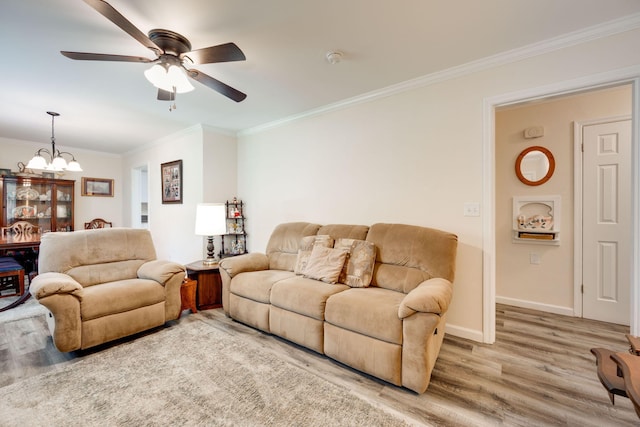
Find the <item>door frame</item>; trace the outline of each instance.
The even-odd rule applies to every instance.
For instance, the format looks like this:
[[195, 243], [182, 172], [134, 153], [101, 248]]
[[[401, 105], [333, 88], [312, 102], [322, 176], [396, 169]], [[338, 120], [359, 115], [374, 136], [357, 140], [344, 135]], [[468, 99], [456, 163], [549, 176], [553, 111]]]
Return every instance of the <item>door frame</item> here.
[[632, 210], [632, 265], [630, 291], [630, 334], [640, 335], [640, 146], [639, 142], [640, 122], [637, 117], [640, 110], [640, 65], [627, 68], [558, 83], [485, 98], [483, 104], [483, 209], [485, 213], [483, 220], [483, 323], [482, 337], [484, 343], [494, 343], [496, 328], [496, 263], [495, 184], [495, 109], [499, 107], [535, 100], [627, 84], [632, 84], [633, 101], [632, 106], [632, 145], [631, 150], [632, 198], [631, 202]]
[[574, 145], [573, 149], [574, 161], [574, 242], [574, 305], [573, 309], [575, 317], [582, 317], [583, 313], [582, 273], [583, 271], [583, 238], [582, 234], [584, 225], [583, 220], [583, 164], [584, 164], [582, 152], [583, 134], [583, 128], [586, 126], [610, 123], [628, 120], [632, 120], [632, 115], [618, 116], [588, 120], [574, 121]]

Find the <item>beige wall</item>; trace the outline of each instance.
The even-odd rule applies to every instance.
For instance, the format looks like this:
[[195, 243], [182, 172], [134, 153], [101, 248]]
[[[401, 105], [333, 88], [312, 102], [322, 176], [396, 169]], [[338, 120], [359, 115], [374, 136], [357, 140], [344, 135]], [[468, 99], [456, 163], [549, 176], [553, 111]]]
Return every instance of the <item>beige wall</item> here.
[[483, 168], [484, 105], [486, 100], [543, 87], [553, 88], [558, 82], [574, 80], [640, 64], [640, 52], [637, 48], [640, 29], [579, 45], [433, 83], [366, 102], [357, 103], [269, 128], [239, 135], [238, 161], [239, 167], [238, 189], [247, 202], [249, 246], [252, 251], [263, 251], [272, 230], [278, 223], [294, 220], [313, 221], [321, 223], [351, 223], [398, 222], [435, 227], [455, 233], [460, 237], [453, 301], [449, 311], [447, 332], [479, 340], [483, 340], [483, 255], [490, 256], [483, 247], [483, 217], [463, 217], [464, 203], [484, 201], [483, 184], [488, 175]]
[[[235, 195], [236, 157], [235, 138], [214, 131], [203, 126], [197, 125], [151, 143], [139, 150], [126, 154], [124, 162], [125, 187], [124, 212], [131, 212], [131, 170], [146, 165], [148, 169], [149, 191], [148, 195], [149, 225], [156, 247], [158, 257], [186, 264], [202, 259], [206, 252], [203, 237], [194, 235], [196, 206], [200, 202], [223, 202]], [[162, 204], [161, 191], [160, 164], [181, 159], [183, 163], [183, 200], [181, 204]], [[219, 247], [219, 239], [216, 239], [216, 252]]]
[[[112, 221], [115, 226], [123, 226], [122, 205], [123, 201], [122, 156], [79, 149], [56, 145], [59, 150], [72, 152], [83, 168], [83, 172], [66, 172], [62, 178], [75, 180], [74, 223], [75, 230], [84, 228], [84, 223], [94, 218], [99, 217]], [[39, 148], [50, 148], [50, 142], [46, 141], [42, 143], [4, 138], [0, 137], [0, 168], [18, 171], [17, 162], [27, 163]], [[93, 197], [81, 196], [81, 177], [114, 179], [114, 197]]]
[[[496, 112], [496, 293], [498, 302], [523, 306], [570, 315], [574, 312], [573, 242], [574, 238], [574, 186], [574, 144], [573, 121], [583, 121], [631, 114], [632, 100], [632, 87], [626, 86], [549, 100], [542, 102], [509, 107]], [[561, 196], [560, 246], [512, 243], [512, 200], [514, 196], [543, 196], [556, 195]], [[556, 162], [555, 173], [547, 183], [539, 186], [528, 186], [520, 182], [515, 175], [514, 166], [518, 154], [527, 147], [536, 145], [547, 147], [552, 153]], [[533, 126], [543, 126], [546, 132], [542, 138], [524, 139], [523, 130]], [[537, 254], [541, 260], [539, 265], [530, 264], [530, 254]]]

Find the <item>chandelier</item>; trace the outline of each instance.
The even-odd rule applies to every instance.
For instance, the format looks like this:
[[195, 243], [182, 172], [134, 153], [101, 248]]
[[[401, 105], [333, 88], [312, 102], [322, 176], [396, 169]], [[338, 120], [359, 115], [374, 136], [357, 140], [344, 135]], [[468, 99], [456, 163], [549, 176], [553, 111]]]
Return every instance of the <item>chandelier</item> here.
[[[61, 114], [56, 112], [46, 111], [52, 118], [51, 152], [45, 148], [39, 149], [28, 163], [26, 168], [36, 170], [43, 170], [55, 172], [69, 171], [76, 172], [83, 171], [80, 165], [72, 154], [68, 152], [63, 152], [55, 148], [54, 123], [54, 119]], [[63, 158], [63, 154], [71, 156], [71, 161], [67, 163], [67, 161]], [[46, 158], [41, 155], [45, 153], [50, 157], [51, 161], [49, 162]]]

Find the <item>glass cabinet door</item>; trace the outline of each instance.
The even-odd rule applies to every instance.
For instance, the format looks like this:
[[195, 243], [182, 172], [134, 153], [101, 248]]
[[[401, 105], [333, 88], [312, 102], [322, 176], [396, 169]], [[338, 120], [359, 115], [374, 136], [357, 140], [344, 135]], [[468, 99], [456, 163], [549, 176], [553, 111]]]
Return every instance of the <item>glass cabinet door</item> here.
[[55, 231], [73, 231], [73, 185], [56, 183], [54, 187], [56, 191], [55, 210]]
[[2, 177], [2, 216], [1, 227], [8, 227], [19, 221], [26, 221], [38, 227], [41, 234], [52, 231], [73, 231], [73, 212], [74, 180], [59, 180], [40, 178], [14, 177]]

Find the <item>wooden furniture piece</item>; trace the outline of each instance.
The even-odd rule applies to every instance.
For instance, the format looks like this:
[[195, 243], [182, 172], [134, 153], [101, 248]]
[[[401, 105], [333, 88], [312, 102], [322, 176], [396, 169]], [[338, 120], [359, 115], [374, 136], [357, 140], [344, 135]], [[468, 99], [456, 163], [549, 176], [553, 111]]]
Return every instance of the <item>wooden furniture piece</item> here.
[[186, 278], [183, 282], [181, 286], [180, 292], [181, 296], [181, 307], [180, 312], [182, 313], [183, 310], [190, 309], [192, 313], [197, 313], [196, 304], [196, 295], [197, 281], [192, 279]]
[[40, 228], [26, 221], [18, 221], [7, 227], [2, 227], [1, 234], [3, 238], [11, 236], [16, 239], [30, 238], [33, 235], [40, 233]]
[[243, 201], [235, 198], [231, 201], [226, 201], [227, 229], [227, 233], [221, 236], [221, 245], [220, 258], [239, 255], [247, 253], [247, 242]]
[[[30, 281], [37, 273], [37, 264], [40, 241], [41, 234], [38, 233], [27, 236], [18, 236], [9, 235], [6, 237], [0, 235], [0, 256], [10, 255], [14, 259], [25, 269], [25, 273], [29, 275]], [[30, 298], [30, 294], [26, 288], [21, 297], [7, 306], [0, 308], [0, 312], [6, 311], [22, 304]]]
[[627, 397], [631, 400], [637, 415], [640, 417], [640, 338], [626, 334], [626, 337], [631, 345], [628, 353], [616, 352], [602, 348], [593, 348], [589, 351], [596, 356], [597, 374], [599, 379], [609, 394], [612, 404], [615, 404], [615, 395]]
[[89, 222], [85, 222], [84, 224], [84, 228], [87, 229], [96, 229], [108, 227], [111, 228], [113, 227], [112, 222], [109, 222], [101, 218], [97, 218], [93, 219]]
[[0, 257], [0, 297], [18, 296], [23, 295], [25, 291], [24, 286], [24, 268], [11, 257]]
[[197, 282], [196, 295], [196, 304], [198, 309], [202, 310], [222, 307], [222, 282], [220, 276], [219, 268], [218, 264], [208, 265], [204, 265], [202, 261], [197, 261], [186, 265], [188, 277]]
[[50, 231], [74, 231], [74, 181], [36, 177], [10, 176], [3, 176], [0, 180], [0, 188], [2, 213], [0, 217], [0, 228], [6, 228], [19, 221], [25, 221], [40, 229], [43, 234]]

